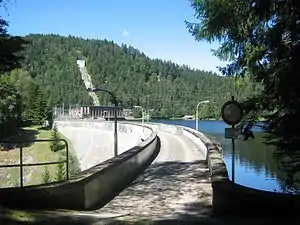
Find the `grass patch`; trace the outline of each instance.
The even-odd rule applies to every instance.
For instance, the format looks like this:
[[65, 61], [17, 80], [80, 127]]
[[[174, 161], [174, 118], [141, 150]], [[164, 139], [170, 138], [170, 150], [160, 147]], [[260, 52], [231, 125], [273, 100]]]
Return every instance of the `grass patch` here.
[[[50, 146], [51, 142], [43, 142], [27, 143], [23, 149], [23, 163], [36, 163], [51, 162], [58, 161], [60, 157], [66, 150], [64, 149], [57, 152], [51, 151]], [[23, 182], [24, 186], [42, 184], [42, 175], [47, 168], [51, 176], [54, 177], [57, 170], [57, 165], [49, 165], [45, 166], [33, 166], [23, 167]], [[36, 139], [51, 139], [51, 130], [40, 129], [40, 128], [36, 126], [24, 128], [17, 135], [13, 136], [5, 140], [16, 141], [32, 141]], [[20, 185], [20, 170], [18, 166], [14, 168], [0, 168], [0, 187], [12, 187]], [[3, 147], [0, 153], [0, 165], [16, 164], [20, 164], [20, 154], [19, 145], [15, 144], [10, 146], [9, 150], [3, 150]]]

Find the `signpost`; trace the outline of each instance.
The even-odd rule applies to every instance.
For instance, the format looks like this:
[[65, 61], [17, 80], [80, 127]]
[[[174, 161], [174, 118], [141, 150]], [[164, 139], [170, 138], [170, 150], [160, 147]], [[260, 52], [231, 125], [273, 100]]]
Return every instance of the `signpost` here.
[[235, 139], [238, 138], [239, 133], [239, 129], [235, 128], [235, 124], [236, 125], [242, 120], [243, 116], [243, 110], [239, 102], [238, 102], [234, 100], [234, 96], [232, 96], [231, 101], [226, 102], [222, 107], [221, 112], [222, 118], [225, 123], [232, 126], [230, 127], [232, 128], [225, 128], [225, 138], [233, 140], [232, 141], [232, 182], [235, 182], [235, 156], [234, 158], [235, 152]]

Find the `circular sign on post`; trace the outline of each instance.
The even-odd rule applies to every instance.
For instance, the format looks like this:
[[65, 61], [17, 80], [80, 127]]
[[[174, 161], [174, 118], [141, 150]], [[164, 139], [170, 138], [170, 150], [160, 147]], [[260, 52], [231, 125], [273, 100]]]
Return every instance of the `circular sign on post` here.
[[243, 110], [240, 104], [236, 101], [228, 101], [222, 106], [221, 113], [223, 121], [229, 125], [235, 125], [239, 123], [242, 120], [243, 116]]

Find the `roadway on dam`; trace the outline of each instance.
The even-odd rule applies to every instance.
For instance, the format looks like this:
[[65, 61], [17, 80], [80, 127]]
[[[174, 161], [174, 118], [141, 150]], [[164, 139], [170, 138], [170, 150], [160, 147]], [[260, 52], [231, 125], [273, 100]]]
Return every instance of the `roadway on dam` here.
[[131, 186], [123, 191], [104, 207], [98, 210], [91, 212], [82, 212], [82, 215], [92, 215], [100, 218], [117, 217], [122, 220], [161, 219], [172, 219], [190, 217], [206, 217], [211, 211], [212, 192], [208, 169], [203, 155], [195, 144], [183, 136], [163, 132], [158, 130], [158, 135], [161, 141], [161, 150], [158, 156], [145, 172], [134, 181]]

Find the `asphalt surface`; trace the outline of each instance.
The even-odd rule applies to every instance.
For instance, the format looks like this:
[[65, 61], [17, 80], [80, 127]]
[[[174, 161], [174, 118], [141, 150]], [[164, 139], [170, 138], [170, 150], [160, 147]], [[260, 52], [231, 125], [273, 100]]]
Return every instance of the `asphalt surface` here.
[[161, 140], [161, 149], [159, 155], [145, 172], [137, 178], [133, 184], [122, 192], [104, 207], [92, 213], [96, 216], [101, 217], [119, 217], [124, 220], [156, 219], [169, 218], [175, 219], [183, 216], [188, 217], [205, 217], [209, 215], [211, 211], [211, 198], [212, 194], [211, 185], [208, 174], [208, 170], [202, 154], [194, 143], [182, 136], [169, 134], [164, 132], [158, 131], [158, 135]]
[[[175, 219], [184, 217], [206, 217], [210, 215], [211, 211], [212, 190], [207, 166], [201, 152], [193, 142], [181, 135], [167, 133], [159, 130], [157, 125], [152, 125], [146, 124], [156, 130], [161, 141], [161, 147], [160, 152], [157, 157], [149, 167], [132, 184], [101, 209], [89, 212], [76, 212], [77, 216], [99, 218], [116, 218], [127, 221], [134, 221], [144, 219], [156, 220], [157, 219]], [[69, 128], [63, 127], [60, 130], [72, 143], [76, 150], [83, 169], [87, 168], [100, 162], [113, 157], [113, 135], [111, 131], [106, 131], [88, 128]], [[119, 134], [119, 154], [138, 144], [140, 137], [133, 137], [128, 134]]]

